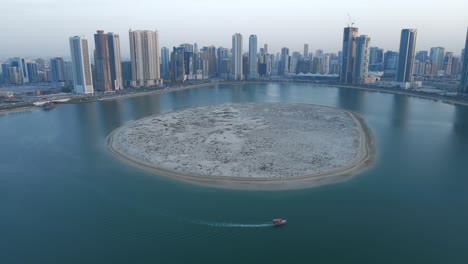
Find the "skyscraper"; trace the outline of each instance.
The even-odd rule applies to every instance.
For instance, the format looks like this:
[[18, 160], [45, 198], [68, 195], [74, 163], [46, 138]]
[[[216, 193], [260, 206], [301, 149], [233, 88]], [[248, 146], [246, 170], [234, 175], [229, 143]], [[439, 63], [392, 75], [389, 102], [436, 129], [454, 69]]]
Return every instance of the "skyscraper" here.
[[446, 52], [444, 59], [444, 65], [443, 69], [444, 71], [444, 75], [449, 76], [453, 75], [452, 74], [452, 66], [453, 56], [453, 52]]
[[253, 80], [257, 79], [258, 72], [257, 61], [257, 36], [255, 35], [250, 35], [249, 40], [249, 79]]
[[243, 54], [242, 50], [243, 44], [242, 35], [239, 33], [235, 33], [232, 37], [232, 75], [234, 80], [242, 80], [244, 79], [243, 72], [243, 57], [242, 59]]
[[278, 75], [284, 75], [289, 73], [289, 49], [285, 47], [281, 49], [281, 54], [280, 63], [278, 71]]
[[[189, 52], [193, 53], [194, 51], [194, 45], [192, 44], [186, 43], [182, 43], [184, 44], [180, 44], [180, 47], [184, 48], [185, 52]], [[197, 48], [198, 50], [198, 47]]]
[[37, 82], [39, 81], [38, 72], [38, 67], [36, 63], [34, 62], [28, 62], [27, 65], [27, 69], [29, 77], [29, 82], [32, 83]]
[[148, 86], [153, 86], [163, 84], [160, 75], [159, 53], [160, 51], [159, 47], [158, 32], [156, 31], [151, 31], [147, 30], [143, 31], [139, 30], [135, 31], [129, 30], [130, 48], [130, 53], [132, 64], [132, 82], [131, 86], [135, 87]]
[[369, 65], [369, 71], [383, 71], [383, 59], [384, 54], [383, 49], [376, 47], [372, 47], [370, 48]]
[[131, 61], [122, 61], [121, 64], [122, 74], [122, 78], [124, 86], [129, 86], [131, 85], [132, 75], [132, 65]]
[[323, 66], [322, 67], [322, 73], [325, 74], [329, 74], [330, 72], [330, 58], [331, 58], [330, 54], [324, 54], [322, 61]]
[[112, 91], [112, 86], [110, 69], [110, 65], [109, 48], [107, 35], [105, 35], [103, 30], [98, 30], [94, 36], [95, 44], [95, 50], [94, 57], [96, 74], [95, 75], [95, 89], [101, 92], [108, 92]]
[[340, 79], [340, 83], [350, 84], [352, 83], [352, 79], [354, 63], [354, 58], [356, 43], [356, 39], [358, 35], [358, 28], [352, 27], [348, 27], [344, 29], [343, 39], [342, 58]]
[[170, 53], [168, 48], [167, 47], [163, 47], [161, 50], [161, 74], [164, 79], [168, 79], [169, 75], [170, 63]]
[[353, 79], [353, 83], [358, 85], [366, 83], [366, 79], [368, 76], [369, 60], [370, 42], [370, 38], [366, 35], [361, 35], [356, 40], [356, 49], [355, 53]]
[[27, 69], [27, 63], [26, 59], [17, 57], [12, 59], [11, 60], [11, 66], [16, 67], [18, 68], [20, 75], [21, 83], [29, 83], [29, 75]]
[[109, 57], [112, 88], [114, 90], [120, 90], [123, 88], [122, 71], [121, 65], [120, 44], [120, 39], [118, 34], [112, 33], [111, 32], [107, 34], [108, 42]]
[[65, 61], [63, 62], [64, 76], [64, 81], [69, 84], [73, 84], [73, 63], [69, 61]]
[[308, 58], [309, 56], [309, 46], [308, 44], [304, 44], [304, 55], [303, 53], [304, 58]]
[[432, 75], [437, 75], [440, 70], [441, 72], [444, 68], [444, 62], [445, 48], [441, 47], [434, 47], [430, 49], [430, 59], [432, 62], [433, 67], [432, 68]]
[[462, 71], [460, 84], [459, 91], [464, 93], [468, 93], [468, 48], [468, 30], [467, 33], [465, 45], [465, 48], [463, 53], [462, 62]]
[[268, 44], [264, 44], [264, 50], [265, 54], [268, 54], [269, 53], [268, 48]]
[[53, 58], [50, 60], [51, 74], [50, 80], [53, 82], [61, 82], [65, 81], [65, 74], [64, 63], [63, 58], [59, 57], [55, 57], [57, 58]]
[[428, 60], [428, 52], [426, 51], [420, 51], [418, 52], [417, 53], [415, 57], [416, 59], [417, 60], [424, 63]]
[[185, 65], [186, 65], [185, 60], [185, 55], [186, 53], [184, 48], [182, 47], [173, 47], [173, 51], [171, 54], [171, 83], [181, 83], [185, 81], [186, 72]]
[[384, 75], [388, 77], [392, 77], [396, 76], [398, 67], [399, 54], [398, 52], [390, 51], [386, 51], [384, 55]]
[[229, 50], [228, 48], [219, 47], [217, 50], [217, 76], [225, 78], [229, 75], [229, 66], [224, 64], [229, 64], [228, 61], [230, 62], [229, 57], [230, 57]]
[[403, 29], [401, 33], [400, 47], [399, 54], [398, 68], [397, 77], [397, 82], [412, 82], [413, 78], [413, 69], [415, 57], [415, 52], [417, 33], [417, 29]]
[[90, 58], [89, 54], [88, 41], [86, 37], [82, 36], [75, 36], [69, 38], [72, 62], [73, 72], [73, 77], [74, 89], [75, 93], [86, 94], [93, 93], [94, 91], [92, 76]]

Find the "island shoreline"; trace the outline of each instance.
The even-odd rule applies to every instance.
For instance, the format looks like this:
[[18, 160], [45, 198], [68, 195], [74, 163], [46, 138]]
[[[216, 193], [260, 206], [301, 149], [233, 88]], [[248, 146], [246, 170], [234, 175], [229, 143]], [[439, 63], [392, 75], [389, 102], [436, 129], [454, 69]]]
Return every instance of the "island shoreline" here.
[[126, 127], [136, 121], [130, 122], [110, 133], [106, 139], [107, 148], [113, 156], [127, 164], [159, 176], [174, 180], [203, 186], [228, 189], [243, 190], [268, 191], [298, 189], [305, 189], [345, 181], [351, 179], [359, 173], [369, 168], [375, 159], [375, 147], [372, 133], [362, 117], [353, 112], [337, 108], [326, 106], [320, 106], [323, 107], [337, 109], [349, 115], [360, 127], [359, 132], [361, 137], [358, 153], [355, 158], [350, 164], [325, 172], [297, 177], [281, 178], [254, 178], [238, 177], [216, 176], [195, 174], [183, 173], [165, 169], [159, 168], [130, 156], [115, 149], [113, 143], [113, 136]]

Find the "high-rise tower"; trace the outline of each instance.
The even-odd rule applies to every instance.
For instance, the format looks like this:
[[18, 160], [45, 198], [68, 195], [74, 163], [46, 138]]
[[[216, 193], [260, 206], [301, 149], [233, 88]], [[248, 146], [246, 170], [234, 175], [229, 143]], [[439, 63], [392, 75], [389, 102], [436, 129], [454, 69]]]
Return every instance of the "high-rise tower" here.
[[51, 78], [50, 78], [52, 82], [62, 82], [66, 80], [65, 75], [65, 71], [63, 58], [59, 57], [55, 57], [57, 58], [52, 58], [50, 61], [51, 74]]
[[441, 47], [432, 47], [430, 50], [430, 59], [432, 63], [432, 75], [437, 75], [439, 71], [445, 70], [444, 69], [444, 62], [445, 48]]
[[232, 37], [232, 76], [234, 80], [243, 80], [244, 78], [243, 73], [242, 48], [243, 44], [242, 35], [239, 33], [235, 33]]
[[112, 86], [110, 68], [110, 62], [109, 49], [108, 38], [106, 34], [105, 35], [103, 30], [98, 30], [94, 36], [95, 44], [95, 51], [94, 55], [95, 65], [95, 89], [101, 92], [108, 92], [112, 91]]
[[460, 92], [467, 93], [468, 93], [468, 30], [467, 32], [466, 40], [465, 45], [465, 47], [462, 59], [462, 70], [460, 86], [459, 88]]
[[354, 63], [354, 58], [356, 43], [356, 39], [358, 35], [358, 28], [354, 27], [348, 27], [344, 29], [343, 39], [342, 58], [340, 78], [340, 83], [348, 84], [352, 84], [352, 79]]
[[281, 49], [280, 66], [279, 64], [278, 74], [280, 75], [284, 75], [289, 73], [289, 68], [290, 70], [289, 63], [289, 49], [285, 47]]
[[75, 93], [86, 94], [93, 93], [94, 91], [89, 53], [88, 42], [87, 38], [83, 36], [76, 36], [74, 37], [70, 37], [69, 41], [72, 61], [74, 89]]
[[168, 79], [169, 78], [170, 60], [170, 53], [168, 48], [167, 47], [163, 47], [161, 50], [161, 74], [164, 79]]
[[121, 63], [120, 44], [120, 40], [119, 35], [111, 32], [107, 34], [108, 42], [109, 60], [112, 88], [114, 90], [120, 90], [123, 88], [122, 71]]
[[370, 38], [366, 35], [361, 35], [356, 40], [356, 48], [355, 52], [353, 78], [353, 83], [359, 85], [365, 83], [368, 76], [370, 45]]
[[308, 58], [309, 56], [309, 46], [308, 44], [304, 44], [304, 55], [303, 53], [304, 58]]
[[255, 35], [250, 35], [249, 40], [249, 79], [253, 80], [257, 79], [258, 74], [257, 59], [257, 36]]
[[131, 86], [135, 87], [148, 86], [153, 86], [162, 84], [162, 81], [160, 77], [160, 67], [159, 63], [160, 53], [158, 38], [158, 31], [148, 31], [150, 30], [141, 31], [139, 30], [135, 31], [129, 30], [130, 48], [130, 53], [132, 64], [132, 79]]
[[415, 52], [417, 33], [417, 29], [403, 29], [401, 33], [400, 47], [399, 54], [398, 66], [397, 77], [397, 82], [412, 82], [413, 78], [413, 69], [415, 57]]

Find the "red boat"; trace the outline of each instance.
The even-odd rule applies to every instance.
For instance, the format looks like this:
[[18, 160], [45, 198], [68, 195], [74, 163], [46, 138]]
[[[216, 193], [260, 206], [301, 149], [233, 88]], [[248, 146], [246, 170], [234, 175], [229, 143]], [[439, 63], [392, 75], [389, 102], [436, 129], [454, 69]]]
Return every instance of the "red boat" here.
[[274, 219], [272, 220], [273, 226], [279, 226], [284, 225], [288, 222], [284, 219]]

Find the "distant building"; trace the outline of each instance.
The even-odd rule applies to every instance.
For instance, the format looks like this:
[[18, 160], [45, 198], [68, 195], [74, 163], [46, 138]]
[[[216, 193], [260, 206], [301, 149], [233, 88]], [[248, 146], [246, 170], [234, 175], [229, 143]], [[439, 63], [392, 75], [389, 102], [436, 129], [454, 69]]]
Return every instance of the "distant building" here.
[[29, 75], [27, 69], [27, 63], [26, 59], [17, 57], [15, 58], [10, 59], [10, 62], [11, 66], [16, 67], [18, 68], [20, 75], [20, 79], [21, 79], [20, 83], [17, 83], [15, 79], [15, 84], [22, 84], [29, 83]]
[[376, 47], [372, 47], [370, 48], [369, 65], [369, 71], [373, 71], [377, 72], [379, 71], [383, 71], [383, 64], [384, 54], [383, 49]]
[[432, 62], [432, 75], [437, 75], [439, 71], [443, 71], [444, 67], [444, 62], [445, 48], [441, 47], [434, 47], [430, 49], [430, 59]]
[[399, 55], [397, 76], [396, 80], [398, 83], [413, 82], [413, 69], [415, 57], [415, 51], [417, 35], [417, 29], [403, 29], [401, 33], [400, 48]]
[[360, 35], [356, 40], [356, 47], [354, 60], [353, 83], [359, 85], [367, 83], [369, 64], [370, 39], [367, 35]]
[[207, 47], [203, 47], [203, 57], [206, 62], [205, 61], [206, 67], [206, 73], [204, 73], [208, 76], [206, 77], [213, 78], [217, 76], [217, 65], [216, 50], [215, 46], [211, 46]]
[[[195, 54], [193, 52], [187, 51], [184, 47], [180, 46], [184, 51], [183, 50], [184, 56], [183, 54], [184, 72], [184, 81], [188, 79], [194, 79], [194, 75], [196, 72], [194, 65]], [[208, 71], [208, 64], [206, 61], [204, 66], [203, 61], [203, 56], [200, 57], [201, 63], [201, 67], [198, 68], [198, 70], [202, 70], [202, 73], [204, 70], [204, 75], [207, 75]]]
[[386, 51], [384, 55], [384, 76], [388, 77], [392, 77], [396, 76], [398, 67], [399, 54], [398, 52], [390, 51]]
[[6, 63], [2, 64], [1, 63], [2, 75], [2, 79], [4, 83], [10, 83], [10, 79], [9, 72], [10, 65]]
[[170, 63], [170, 53], [168, 48], [167, 47], [163, 47], [161, 50], [161, 74], [162, 78], [167, 79], [168, 79], [169, 75]]
[[312, 61], [312, 68], [311, 70], [312, 74], [319, 74], [323, 71], [322, 66], [323, 68], [323, 61], [322, 57], [314, 57]]
[[303, 54], [304, 58], [308, 58], [309, 56], [309, 46], [308, 44], [304, 44], [304, 52]]
[[70, 37], [70, 46], [72, 62], [73, 71], [74, 89], [75, 93], [84, 94], [94, 93], [94, 91], [91, 66], [89, 53], [88, 42], [87, 38], [83, 36], [76, 36], [74, 37]]
[[230, 53], [228, 48], [219, 47], [216, 52], [217, 52], [217, 76], [222, 78], [227, 79], [227, 78], [229, 75], [230, 74], [228, 70], [230, 67], [231, 66], [227, 67], [223, 64], [227, 61], [226, 60], [230, 62], [229, 57], [230, 59]]
[[323, 64], [322, 69], [322, 73], [325, 74], [329, 74], [330, 72], [330, 60], [331, 56], [328, 54], [324, 54], [323, 57], [322, 62]]
[[95, 84], [94, 88], [98, 91], [103, 92], [108, 92], [112, 91], [112, 85], [110, 69], [110, 64], [109, 47], [107, 35], [102, 30], [98, 30], [96, 35], [94, 33], [95, 47], [94, 57], [95, 65], [95, 79], [94, 77]]
[[46, 69], [46, 63], [44, 59], [40, 58], [36, 59], [35, 62], [36, 62], [38, 67], [38, 71], [45, 71]]
[[271, 74], [271, 59], [269, 54], [263, 53], [259, 55], [258, 62], [258, 74], [263, 77], [266, 76], [270, 76]]
[[179, 46], [185, 49], [183, 50], [186, 52], [194, 53], [194, 45], [192, 44], [187, 43], [184, 43], [179, 45]]
[[242, 80], [244, 79], [243, 72], [243, 44], [242, 35], [239, 33], [235, 33], [232, 37], [232, 61], [231, 59], [232, 65], [232, 78], [235, 80]]
[[73, 84], [73, 63], [70, 61], [64, 61], [63, 66], [64, 64], [64, 81], [68, 84]]
[[243, 71], [243, 76], [248, 76], [249, 74], [249, 58], [248, 54], [243, 54], [242, 58], [242, 62], [243, 66], [242, 65]]
[[278, 71], [278, 75], [284, 75], [289, 74], [290, 71], [289, 66], [289, 49], [285, 47], [281, 49], [281, 52], [280, 63]]
[[255, 35], [250, 35], [249, 40], [249, 79], [253, 80], [257, 79], [258, 74], [257, 59], [257, 36]]
[[186, 73], [185, 66], [185, 49], [182, 47], [174, 47], [172, 52], [171, 55], [171, 83], [183, 83], [185, 80]]
[[428, 51], [418, 51], [416, 54], [415, 59], [419, 61], [424, 63], [429, 59], [428, 55]]
[[50, 78], [52, 82], [64, 82], [65, 80], [65, 73], [64, 62], [63, 58], [59, 57], [55, 57], [50, 60], [51, 76], [51, 78]]
[[129, 30], [130, 48], [130, 55], [132, 63], [132, 81], [131, 86], [136, 87], [161, 85], [162, 81], [160, 75], [160, 65], [159, 61], [160, 57], [159, 52], [160, 52], [159, 45], [158, 32], [146, 30], [144, 31], [139, 30], [135, 31]]
[[109, 49], [110, 68], [112, 87], [113, 90], [120, 90], [123, 88], [122, 73], [121, 64], [120, 41], [119, 35], [111, 32], [107, 34]]
[[452, 76], [452, 70], [453, 56], [453, 52], [446, 52], [444, 59], [444, 66], [443, 68], [445, 77], [446, 76]]
[[462, 62], [462, 71], [460, 84], [459, 91], [464, 93], [468, 93], [468, 48], [468, 30], [467, 33], [465, 45], [465, 48], [463, 53]]
[[121, 64], [122, 73], [123, 85], [126, 86], [131, 86], [132, 78], [132, 65], [131, 61], [122, 61]]
[[21, 68], [14, 66], [10, 66], [12, 67], [8, 67], [8, 69], [9, 83], [12, 84], [20, 85], [24, 83], [23, 82], [22, 72]]
[[461, 67], [461, 62], [459, 57], [453, 57], [452, 62], [452, 71], [451, 75], [456, 78], [458, 78], [460, 73]]
[[30, 84], [31, 83], [39, 82], [40, 80], [39, 81], [38, 71], [38, 67], [36, 63], [34, 62], [27, 62], [27, 70], [28, 72]]
[[340, 77], [340, 83], [348, 84], [352, 84], [352, 78], [354, 70], [353, 71], [354, 63], [354, 58], [356, 43], [356, 39], [358, 35], [358, 28], [352, 27], [348, 27], [344, 29], [343, 39], [342, 56], [341, 70]]

